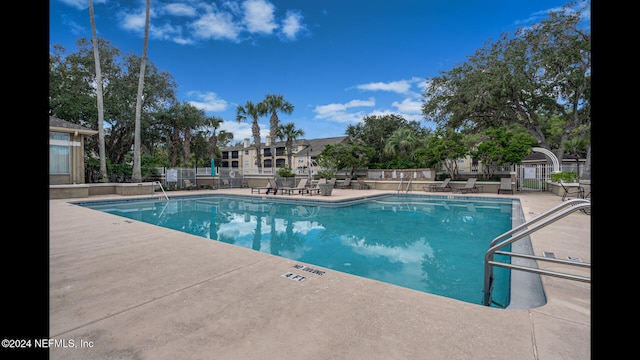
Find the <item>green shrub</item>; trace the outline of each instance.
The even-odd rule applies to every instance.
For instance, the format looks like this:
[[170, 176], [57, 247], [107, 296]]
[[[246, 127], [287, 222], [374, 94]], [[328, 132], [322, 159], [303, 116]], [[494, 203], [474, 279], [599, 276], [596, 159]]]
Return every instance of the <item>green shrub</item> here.
[[291, 168], [285, 165], [283, 165], [279, 167], [278, 174], [281, 177], [295, 177], [295, 175], [291, 170]]
[[575, 182], [578, 177], [576, 173], [575, 172], [567, 171], [562, 171], [564, 172], [560, 172], [551, 174], [551, 180], [554, 182]]
[[318, 175], [322, 178], [330, 179], [334, 176], [334, 172], [330, 170], [319, 170], [318, 173]]

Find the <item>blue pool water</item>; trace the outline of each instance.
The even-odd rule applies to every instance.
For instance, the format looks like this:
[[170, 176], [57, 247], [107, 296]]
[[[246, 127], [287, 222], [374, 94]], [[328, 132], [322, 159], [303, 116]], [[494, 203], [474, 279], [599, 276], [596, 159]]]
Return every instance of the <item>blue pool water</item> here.
[[[85, 207], [207, 238], [347, 273], [481, 305], [483, 296], [484, 255], [492, 239], [509, 230], [517, 224], [514, 215], [522, 212], [518, 200], [424, 195], [382, 196], [330, 205], [320, 201], [293, 201], [275, 197], [264, 200], [254, 197], [213, 195], [176, 198], [168, 201], [156, 199], [78, 203]], [[510, 271], [500, 267], [494, 269], [495, 280], [492, 296], [495, 307], [503, 307], [509, 304]], [[508, 258], [497, 255], [495, 260], [507, 262]]]

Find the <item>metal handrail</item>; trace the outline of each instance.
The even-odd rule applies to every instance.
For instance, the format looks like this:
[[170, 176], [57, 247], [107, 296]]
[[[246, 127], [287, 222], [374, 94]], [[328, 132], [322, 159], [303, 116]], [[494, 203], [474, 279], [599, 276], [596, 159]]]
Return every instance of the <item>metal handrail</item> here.
[[408, 193], [410, 190], [411, 185], [412, 181], [411, 177], [408, 182], [407, 187], [405, 193]]
[[403, 178], [400, 178], [400, 181], [398, 186], [397, 193], [399, 194], [402, 188], [403, 180]]
[[157, 183], [160, 187], [160, 188], [162, 191], [167, 201], [169, 200], [169, 199], [166, 193], [163, 188], [161, 183], [159, 181], [155, 181], [155, 183]]
[[574, 212], [584, 210], [591, 207], [591, 201], [586, 199], [573, 199], [558, 205], [535, 218], [518, 226], [511, 230], [497, 237], [491, 241], [490, 246], [485, 255], [483, 302], [484, 306], [489, 306], [491, 301], [491, 294], [493, 283], [493, 267], [496, 266], [545, 275], [553, 276], [567, 279], [590, 283], [590, 278], [576, 275], [499, 262], [494, 261], [495, 254], [532, 259], [569, 265], [590, 268], [591, 264], [567, 260], [549, 258], [503, 251], [498, 250], [511, 244], [548, 225]]

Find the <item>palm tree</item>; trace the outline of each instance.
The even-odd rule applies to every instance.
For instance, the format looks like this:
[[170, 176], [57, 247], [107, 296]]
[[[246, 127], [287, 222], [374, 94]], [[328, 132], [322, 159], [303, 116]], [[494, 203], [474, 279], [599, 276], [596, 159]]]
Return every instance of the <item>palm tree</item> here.
[[407, 127], [401, 127], [394, 131], [388, 139], [385, 145], [384, 150], [385, 153], [390, 155], [404, 157], [409, 157], [413, 155], [413, 152], [419, 144], [420, 140], [414, 130]]
[[141, 167], [141, 151], [140, 147], [141, 137], [140, 133], [141, 131], [141, 119], [142, 97], [144, 85], [144, 78], [147, 59], [148, 36], [150, 19], [150, 0], [146, 0], [146, 12], [143, 51], [141, 61], [136, 104], [134, 140], [134, 153], [132, 177], [132, 182], [142, 182]]
[[288, 164], [291, 169], [293, 169], [292, 158], [292, 145], [295, 140], [300, 137], [303, 137], [305, 134], [304, 130], [295, 128], [295, 123], [291, 122], [284, 125], [278, 127], [277, 138], [281, 140], [286, 140], [285, 149], [286, 147], [287, 158]]
[[191, 147], [192, 131], [199, 128], [205, 124], [205, 111], [197, 108], [191, 104], [184, 101], [183, 103], [178, 105], [178, 123], [183, 133], [183, 160], [184, 166], [189, 166]]
[[229, 146], [234, 137], [234, 134], [225, 130], [221, 130], [218, 134], [217, 139], [217, 144], [221, 145], [223, 147]]
[[580, 177], [580, 166], [579, 162], [580, 154], [583, 153], [587, 145], [586, 139], [579, 137], [575, 137], [566, 141], [563, 145], [563, 150], [574, 158], [576, 162], [576, 177]]
[[211, 161], [215, 159], [216, 150], [218, 141], [217, 130], [224, 121], [221, 117], [217, 116], [210, 117], [205, 117], [205, 125], [209, 126], [213, 128], [211, 137], [209, 139], [209, 155]]
[[271, 146], [271, 152], [272, 156], [275, 155], [275, 140], [277, 137], [279, 124], [278, 111], [287, 114], [291, 114], [295, 107], [287, 101], [285, 101], [282, 95], [267, 94], [265, 98], [261, 103], [262, 106], [260, 115], [271, 114], [270, 121], [270, 138], [272, 139]]
[[99, 153], [100, 163], [100, 182], [108, 182], [108, 175], [106, 165], [105, 135], [104, 130], [104, 116], [103, 93], [103, 85], [99, 53], [95, 21], [94, 9], [92, 0], [89, 0], [90, 19], [92, 31], [92, 40], [95, 63], [96, 77], [97, 104], [98, 116]]
[[251, 118], [252, 122], [252, 133], [256, 149], [256, 160], [261, 174], [262, 170], [261, 147], [260, 138], [260, 128], [258, 122], [260, 115], [263, 111], [261, 104], [256, 105], [251, 101], [247, 101], [244, 106], [240, 105], [237, 106], [237, 113], [236, 118], [237, 122], [247, 122], [249, 117]]

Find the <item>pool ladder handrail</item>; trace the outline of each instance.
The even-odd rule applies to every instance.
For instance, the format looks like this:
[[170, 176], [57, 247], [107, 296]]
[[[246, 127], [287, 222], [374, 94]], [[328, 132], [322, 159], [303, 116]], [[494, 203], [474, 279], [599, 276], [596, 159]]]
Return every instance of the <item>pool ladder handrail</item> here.
[[160, 188], [162, 191], [164, 195], [166, 200], [168, 201], [169, 199], [167, 195], [160, 182], [161, 181], [155, 181], [155, 183], [157, 183], [160, 187]]
[[592, 264], [588, 263], [525, 254], [502, 251], [498, 250], [511, 244], [548, 225], [568, 215], [577, 211], [583, 211], [591, 208], [591, 201], [586, 199], [573, 199], [562, 203], [547, 211], [535, 218], [516, 227], [511, 230], [506, 232], [492, 240], [490, 246], [485, 255], [483, 301], [484, 306], [489, 306], [491, 302], [491, 294], [493, 283], [493, 267], [496, 266], [556, 277], [589, 283], [591, 282], [590, 277], [581, 276], [577, 275], [506, 263], [498, 262], [494, 261], [495, 254], [556, 263], [566, 265], [590, 268]]
[[[411, 185], [412, 181], [412, 179], [410, 178], [407, 184], [407, 186], [405, 192], [406, 193], [408, 193], [410, 190]], [[402, 186], [404, 178], [401, 178], [400, 181], [397, 191], [398, 195], [402, 189]]]

